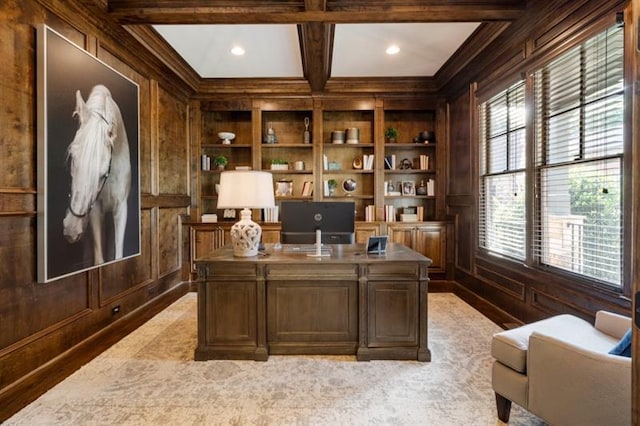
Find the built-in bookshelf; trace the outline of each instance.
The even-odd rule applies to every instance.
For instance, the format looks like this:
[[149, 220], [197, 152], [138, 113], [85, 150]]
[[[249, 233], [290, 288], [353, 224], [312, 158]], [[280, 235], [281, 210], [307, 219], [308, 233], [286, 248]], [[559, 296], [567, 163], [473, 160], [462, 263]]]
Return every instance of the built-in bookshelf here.
[[[199, 173], [195, 183], [197, 192], [194, 220], [205, 214], [217, 214], [220, 221], [225, 220], [224, 213], [216, 209], [217, 197], [216, 188], [221, 170], [215, 164], [216, 157], [223, 156], [228, 160], [224, 170], [243, 168], [271, 171], [273, 178], [273, 186], [277, 205], [285, 199], [354, 201], [356, 206], [356, 220], [375, 222], [425, 221], [441, 219], [438, 207], [442, 195], [438, 185], [439, 175], [436, 106], [423, 101], [390, 99], [325, 99], [320, 101], [309, 98], [247, 100], [243, 102], [206, 103], [202, 111], [201, 144], [193, 151], [199, 155]], [[218, 132], [232, 132], [237, 136], [227, 145], [218, 136]], [[392, 143], [384, 136], [388, 128], [397, 129], [397, 138]], [[432, 135], [428, 141], [420, 137], [426, 134]]]

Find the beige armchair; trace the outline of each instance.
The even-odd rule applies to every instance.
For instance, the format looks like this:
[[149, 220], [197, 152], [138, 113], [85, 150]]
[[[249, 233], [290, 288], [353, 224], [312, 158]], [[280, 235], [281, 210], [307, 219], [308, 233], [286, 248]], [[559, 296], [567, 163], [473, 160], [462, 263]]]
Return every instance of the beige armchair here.
[[554, 426], [571, 425], [631, 425], [631, 358], [607, 354], [631, 326], [630, 318], [600, 310], [596, 316], [595, 326], [586, 321], [571, 315], [561, 315], [495, 334], [492, 340], [492, 354], [495, 359], [492, 372], [492, 385], [495, 393], [499, 420], [508, 422], [512, 401]]

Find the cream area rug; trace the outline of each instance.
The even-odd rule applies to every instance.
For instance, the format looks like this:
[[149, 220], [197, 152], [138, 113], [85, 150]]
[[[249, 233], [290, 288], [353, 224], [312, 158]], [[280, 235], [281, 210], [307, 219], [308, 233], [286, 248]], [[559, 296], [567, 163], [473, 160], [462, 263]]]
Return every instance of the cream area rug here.
[[[390, 361], [358, 362], [351, 356], [271, 356], [267, 362], [243, 361], [193, 361], [193, 354], [196, 343], [196, 293], [189, 293], [66, 379], [7, 421], [7, 425], [331, 425], [502, 425], [497, 418], [494, 397], [490, 382], [492, 359], [490, 353], [491, 335], [501, 329], [455, 295], [444, 293], [429, 293], [429, 329], [428, 343], [432, 353], [432, 362]], [[544, 425], [541, 421], [514, 404], [510, 425]]]

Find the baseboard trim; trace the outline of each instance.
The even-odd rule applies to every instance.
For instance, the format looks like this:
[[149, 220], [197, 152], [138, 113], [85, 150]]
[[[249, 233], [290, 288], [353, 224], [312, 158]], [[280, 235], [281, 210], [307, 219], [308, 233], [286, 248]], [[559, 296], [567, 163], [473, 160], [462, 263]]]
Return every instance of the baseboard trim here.
[[428, 286], [428, 293], [454, 293], [455, 291], [456, 283], [452, 281], [442, 280], [430, 280]]
[[182, 282], [169, 290], [121, 318], [48, 362], [0, 391], [0, 423], [6, 420], [77, 370], [160, 312], [192, 289], [188, 282]]
[[512, 328], [515, 326], [523, 325], [522, 321], [503, 310], [457, 282], [455, 282], [453, 292], [454, 294], [480, 312], [486, 317], [504, 329]]

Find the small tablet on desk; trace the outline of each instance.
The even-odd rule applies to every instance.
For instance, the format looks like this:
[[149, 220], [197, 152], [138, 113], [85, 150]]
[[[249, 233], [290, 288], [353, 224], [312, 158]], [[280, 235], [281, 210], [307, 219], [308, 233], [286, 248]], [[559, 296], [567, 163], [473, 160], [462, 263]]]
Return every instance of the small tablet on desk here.
[[367, 250], [366, 250], [368, 254], [382, 254], [386, 253], [386, 249], [388, 237], [386, 236], [373, 236], [368, 238], [367, 245]]

